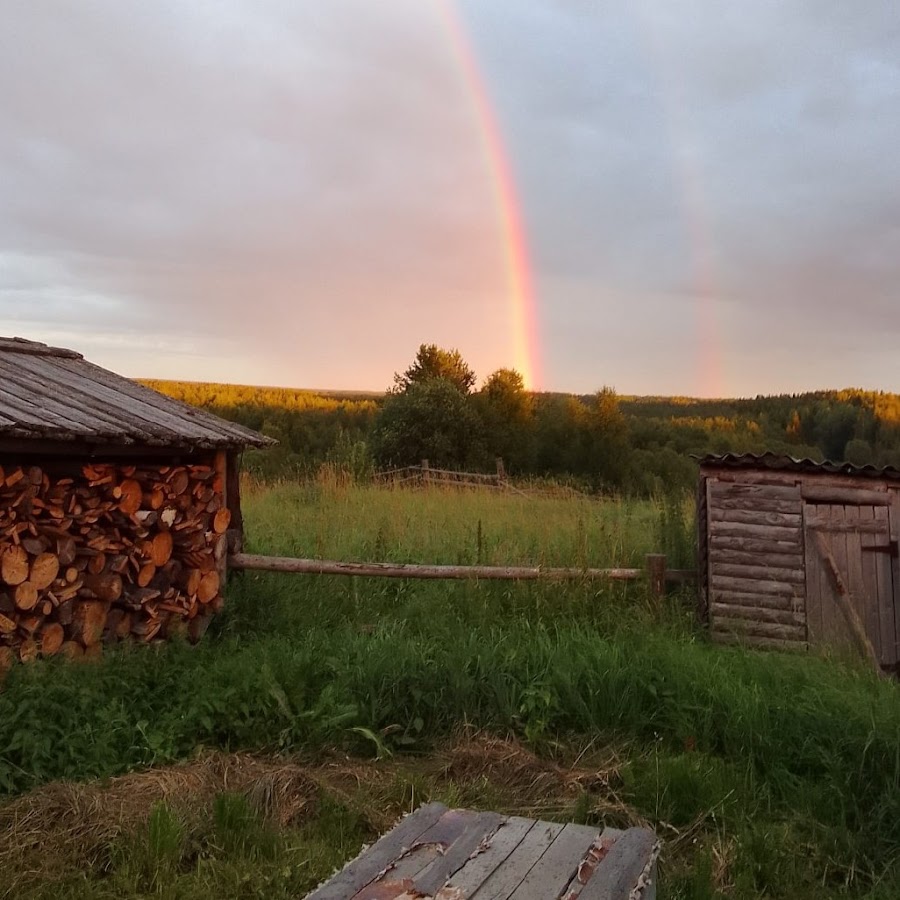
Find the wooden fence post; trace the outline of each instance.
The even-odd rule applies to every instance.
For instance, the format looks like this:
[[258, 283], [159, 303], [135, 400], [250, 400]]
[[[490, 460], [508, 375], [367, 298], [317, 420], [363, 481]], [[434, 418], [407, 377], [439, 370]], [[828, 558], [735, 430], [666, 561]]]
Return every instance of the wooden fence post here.
[[496, 459], [497, 480], [499, 484], [503, 484], [506, 480], [506, 472], [503, 458], [498, 456]]
[[666, 586], [666, 556], [663, 554], [646, 554], [646, 565], [649, 581], [651, 598], [660, 603], [665, 594]]
[[428, 459], [421, 459], [421, 476], [423, 485], [427, 485], [430, 481], [430, 465]]

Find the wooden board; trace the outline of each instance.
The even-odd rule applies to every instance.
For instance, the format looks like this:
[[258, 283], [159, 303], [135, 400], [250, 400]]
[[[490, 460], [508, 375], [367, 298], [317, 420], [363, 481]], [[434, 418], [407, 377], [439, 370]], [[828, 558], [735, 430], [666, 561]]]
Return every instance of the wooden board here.
[[710, 479], [711, 491], [709, 495], [717, 500], [721, 498], [735, 499], [742, 498], [752, 501], [764, 499], [792, 502], [799, 502], [801, 495], [800, 487], [796, 485], [776, 484], [741, 483], [725, 479], [722, 474], [717, 473], [716, 479]]
[[[898, 661], [890, 509], [884, 505], [820, 504], [807, 508], [805, 518], [809, 527], [807, 539], [807, 602], [810, 642], [834, 646], [865, 646], [866, 639], [880, 666], [894, 666]], [[865, 633], [865, 640], [856, 638], [853, 633], [861, 626]], [[842, 583], [839, 589], [833, 567]], [[842, 603], [850, 604], [842, 610]]]
[[509, 900], [529, 900], [533, 898], [553, 897], [558, 894], [561, 886], [568, 886], [575, 877], [580, 864], [598, 836], [597, 829], [568, 823], [563, 829], [540, 859], [540, 865], [534, 866], [526, 875], [517, 889], [512, 894]]
[[776, 624], [802, 626], [806, 623], [803, 612], [793, 610], [762, 608], [756, 606], [717, 602], [712, 605], [711, 610], [714, 615], [724, 618], [741, 619], [750, 621], [767, 622]]
[[879, 490], [875, 490], [853, 486], [842, 486], [811, 484], [803, 484], [801, 488], [801, 494], [804, 500], [810, 504], [847, 505], [890, 506], [890, 501], [886, 486]]
[[782, 512], [770, 512], [749, 507], [740, 509], [724, 508], [718, 506], [710, 511], [710, 522], [724, 522], [795, 528], [799, 528], [801, 524], [801, 514], [799, 509], [788, 513]]
[[710, 521], [709, 526], [710, 534], [715, 536], [732, 537], [780, 541], [799, 544], [801, 540], [801, 531], [799, 523], [796, 527], [778, 526], [773, 526], [762, 524], [754, 524]]
[[518, 817], [510, 817], [498, 828], [486, 849], [473, 858], [466, 866], [449, 878], [448, 886], [457, 888], [465, 896], [470, 896], [503, 864], [536, 824], [535, 820]]
[[352, 861], [332, 879], [307, 896], [309, 900], [346, 900], [372, 881], [393, 862], [447, 811], [447, 807], [439, 803], [433, 803], [422, 807], [413, 814], [405, 818], [390, 832], [384, 836], [363, 854]]
[[409, 900], [414, 897], [454, 900], [546, 900], [550, 898], [600, 897], [618, 900], [653, 900], [659, 843], [651, 830], [636, 828], [623, 832], [571, 824], [543, 822], [517, 817], [507, 818], [495, 813], [447, 809], [439, 804], [431, 804], [404, 818], [396, 827], [306, 898], [312, 900]]

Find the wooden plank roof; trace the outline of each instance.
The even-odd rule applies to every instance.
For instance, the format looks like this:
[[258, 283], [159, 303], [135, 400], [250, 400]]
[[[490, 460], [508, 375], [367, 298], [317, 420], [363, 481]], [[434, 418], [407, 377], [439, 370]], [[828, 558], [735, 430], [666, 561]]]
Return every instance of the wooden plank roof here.
[[74, 351], [16, 338], [0, 338], [0, 438], [69, 442], [84, 442], [100, 445], [127, 445], [200, 449], [260, 447], [275, 443], [272, 439], [207, 412], [184, 404], [91, 363]]

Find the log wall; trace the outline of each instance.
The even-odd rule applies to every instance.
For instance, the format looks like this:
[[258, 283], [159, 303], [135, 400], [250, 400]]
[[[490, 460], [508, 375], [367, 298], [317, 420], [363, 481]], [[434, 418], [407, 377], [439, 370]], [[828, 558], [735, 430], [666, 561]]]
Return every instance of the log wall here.
[[805, 649], [807, 638], [805, 599], [805, 571], [803, 525], [803, 501], [799, 484], [750, 484], [708, 476], [705, 480], [706, 533], [701, 543], [706, 549], [708, 619], [712, 638], [720, 642], [740, 642], [791, 649]]
[[78, 463], [44, 460], [42, 464], [0, 465], [0, 670], [14, 661], [61, 653], [73, 657], [99, 653], [103, 643], [129, 639], [148, 642], [178, 635], [197, 641], [223, 603], [220, 590], [231, 514], [225, 503], [225, 471], [210, 457], [208, 464], [170, 465], [163, 463]]

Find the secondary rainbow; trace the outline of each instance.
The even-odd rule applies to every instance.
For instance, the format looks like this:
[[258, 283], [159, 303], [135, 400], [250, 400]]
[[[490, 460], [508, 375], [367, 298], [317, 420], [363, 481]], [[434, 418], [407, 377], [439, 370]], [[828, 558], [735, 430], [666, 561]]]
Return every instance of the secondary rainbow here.
[[489, 94], [462, 21], [450, 0], [436, 0], [436, 5], [445, 24], [452, 48], [473, 104], [494, 188], [496, 205], [503, 238], [511, 321], [514, 366], [522, 375], [527, 387], [535, 389], [543, 383], [538, 342], [538, 319], [525, 225], [517, 193], [514, 174]]

